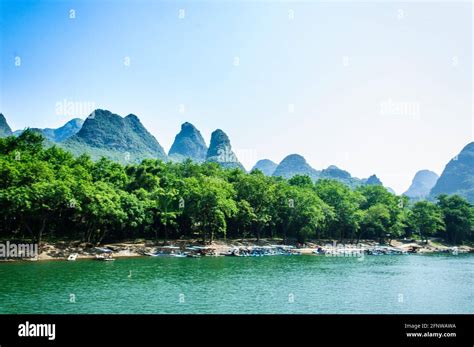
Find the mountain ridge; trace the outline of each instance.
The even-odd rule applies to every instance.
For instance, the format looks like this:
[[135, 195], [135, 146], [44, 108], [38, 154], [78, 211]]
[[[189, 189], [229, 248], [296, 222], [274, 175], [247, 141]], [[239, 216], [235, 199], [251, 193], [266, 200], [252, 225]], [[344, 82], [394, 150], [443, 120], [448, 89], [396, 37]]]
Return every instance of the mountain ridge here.
[[272, 176], [278, 164], [268, 159], [260, 159], [262, 160], [258, 160], [256, 164], [254, 165], [250, 171], [259, 170], [264, 174], [267, 176]]
[[211, 135], [211, 139], [209, 147], [207, 152], [206, 159], [207, 162], [214, 162], [220, 165], [225, 168], [238, 168], [244, 171], [246, 171], [243, 165], [239, 161], [237, 157], [233, 151], [231, 145], [230, 140], [226, 133], [220, 129], [216, 129]]
[[0, 113], [0, 137], [5, 137], [10, 136], [12, 135], [12, 131], [3, 113]]
[[98, 109], [93, 112], [85, 121], [78, 133], [61, 143], [62, 146], [77, 155], [85, 152], [90, 154], [93, 159], [97, 159], [102, 156], [124, 163], [130, 162], [135, 163], [147, 158], [167, 160], [167, 157], [163, 149], [154, 136], [150, 134], [142, 124], [137, 116], [133, 114], [122, 117], [109, 111]]
[[181, 125], [181, 130], [176, 136], [174, 141], [168, 153], [169, 158], [176, 161], [181, 161], [186, 159], [190, 159], [197, 162], [204, 162], [206, 159], [208, 148], [199, 130], [192, 124], [188, 122], [186, 122]]
[[[62, 126], [58, 128], [29, 128], [40, 133], [50, 140], [57, 143], [62, 142], [66, 140], [70, 137], [76, 134], [81, 128], [85, 120], [78, 118], [73, 118], [67, 122]], [[24, 130], [17, 130], [12, 133], [16, 136], [19, 136]]]
[[454, 158], [449, 161], [430, 192], [429, 197], [432, 199], [441, 194], [457, 194], [465, 198], [472, 203], [474, 203], [474, 142], [472, 142], [463, 147], [463, 149]]
[[[210, 144], [208, 148], [200, 132], [193, 124], [186, 122], [181, 125], [181, 130], [176, 136], [167, 156], [157, 139], [145, 128], [138, 117], [133, 114], [122, 117], [107, 110], [96, 109], [85, 121], [77, 118], [72, 119], [60, 128], [31, 129], [41, 133], [49, 140], [71, 152], [76, 155], [87, 153], [95, 160], [103, 156], [124, 163], [135, 163], [147, 158], [180, 161], [188, 158], [196, 162], [215, 162], [226, 168], [239, 168], [246, 171], [233, 151], [230, 140], [226, 133], [220, 129], [216, 129], [211, 135]], [[474, 141], [464, 147], [456, 157], [448, 162], [440, 177], [436, 180], [432, 176], [435, 185], [419, 188], [423, 193], [416, 193], [417, 190], [411, 187], [404, 194], [433, 199], [441, 193], [452, 194], [459, 194], [474, 203]], [[297, 174], [308, 175], [315, 181], [321, 178], [335, 179], [353, 187], [365, 184], [384, 185], [376, 175], [361, 179], [353, 176], [347, 171], [341, 169], [334, 165], [330, 165], [326, 169], [318, 170], [311, 167], [303, 156], [296, 154], [288, 154], [278, 165], [268, 159], [260, 159], [251, 170], [259, 169], [268, 176], [279, 176], [290, 178]], [[0, 136], [4, 137], [17, 134], [22, 131], [12, 131], [4, 115], [0, 112]], [[414, 177], [423, 172], [431, 172], [428, 170], [420, 170]], [[389, 187], [385, 188], [393, 192]]]
[[439, 177], [435, 172], [425, 169], [424, 170], [420, 170], [416, 172], [409, 187], [403, 194], [412, 199], [418, 200], [423, 199], [429, 196], [431, 190], [436, 183]]

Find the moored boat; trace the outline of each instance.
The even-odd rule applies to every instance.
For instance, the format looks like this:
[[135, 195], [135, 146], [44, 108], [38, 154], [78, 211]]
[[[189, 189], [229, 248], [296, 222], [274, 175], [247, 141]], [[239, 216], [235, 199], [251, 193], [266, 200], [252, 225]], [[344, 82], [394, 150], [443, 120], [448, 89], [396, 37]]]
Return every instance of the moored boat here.
[[99, 254], [95, 256], [95, 259], [101, 261], [115, 261], [111, 253], [106, 253], [104, 254]]
[[151, 253], [149, 252], [145, 253], [145, 255], [155, 257], [178, 257], [182, 258], [187, 257], [187, 253], [183, 252], [180, 251], [180, 247], [174, 246], [160, 246], [162, 247], [157, 247], [155, 253]]

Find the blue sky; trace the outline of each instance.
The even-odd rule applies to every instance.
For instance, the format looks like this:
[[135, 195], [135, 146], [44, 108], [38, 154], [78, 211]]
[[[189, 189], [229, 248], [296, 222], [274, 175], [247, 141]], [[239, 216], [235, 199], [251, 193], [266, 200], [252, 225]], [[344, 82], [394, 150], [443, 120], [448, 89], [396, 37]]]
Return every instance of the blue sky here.
[[[400, 3], [229, 1], [21, 1], [1, 0], [0, 110], [14, 129], [27, 127], [58, 127], [73, 117], [87, 117], [90, 105], [123, 115], [135, 113], [167, 151], [183, 121], [190, 121], [200, 129], [207, 142], [213, 129], [221, 128], [228, 134], [240, 159], [249, 170], [258, 159], [267, 158], [279, 163], [287, 154], [300, 153], [314, 168], [321, 169], [333, 164], [349, 171], [357, 177], [367, 177], [375, 172], [384, 183], [400, 193], [406, 190], [416, 171], [429, 168], [440, 174], [445, 164], [473, 139], [472, 88], [472, 7], [470, 3]], [[65, 114], [57, 111], [57, 105], [65, 100], [76, 103], [77, 107]]]

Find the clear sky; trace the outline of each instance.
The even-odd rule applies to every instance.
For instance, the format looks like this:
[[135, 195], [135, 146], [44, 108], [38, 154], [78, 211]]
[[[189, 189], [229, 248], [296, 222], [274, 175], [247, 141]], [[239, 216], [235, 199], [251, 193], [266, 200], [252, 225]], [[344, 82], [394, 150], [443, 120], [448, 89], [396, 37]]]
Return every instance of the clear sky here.
[[[279, 163], [287, 154], [300, 153], [317, 170], [334, 164], [360, 178], [376, 173], [386, 185], [401, 193], [407, 189], [417, 170], [430, 169], [440, 174], [446, 163], [473, 139], [472, 86], [472, 3], [428, 2], [415, 4], [370, 2], [200, 1], [38, 1], [0, 0], [0, 109], [13, 129], [32, 127], [58, 127], [73, 117], [86, 118], [91, 106], [106, 109], [123, 116], [134, 112], [167, 152], [182, 122], [189, 121], [199, 128], [208, 144], [212, 130], [221, 127], [228, 135], [239, 158], [249, 170], [258, 159], [267, 158]], [[57, 109], [65, 100], [77, 106], [63, 112]]]

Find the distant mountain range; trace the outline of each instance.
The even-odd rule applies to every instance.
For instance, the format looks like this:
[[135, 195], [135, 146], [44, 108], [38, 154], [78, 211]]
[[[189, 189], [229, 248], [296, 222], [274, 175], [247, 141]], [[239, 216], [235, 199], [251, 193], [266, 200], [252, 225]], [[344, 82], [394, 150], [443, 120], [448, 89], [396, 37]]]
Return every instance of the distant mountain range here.
[[427, 198], [430, 194], [431, 190], [437, 182], [438, 178], [437, 174], [429, 170], [419, 170], [415, 175], [409, 188], [404, 194], [405, 195], [414, 200], [419, 200]]
[[[49, 140], [57, 143], [62, 142], [72, 136], [76, 134], [81, 128], [84, 122], [82, 119], [76, 118], [69, 121], [64, 125], [56, 129], [50, 128], [41, 129], [39, 128], [31, 128], [31, 129], [40, 133]], [[24, 130], [17, 130], [12, 133], [16, 136], [19, 136]]]
[[[196, 162], [214, 162], [226, 168], [238, 168], [245, 170], [232, 149], [231, 141], [225, 132], [219, 129], [212, 133], [209, 148], [206, 144], [199, 130], [191, 123], [183, 123], [167, 155], [155, 137], [148, 132], [137, 116], [132, 114], [122, 117], [106, 110], [97, 109], [85, 121], [75, 118], [58, 128], [33, 129], [46, 137], [45, 145], [49, 146], [55, 144], [64, 148], [76, 155], [87, 153], [95, 160], [103, 156], [122, 163], [137, 163], [147, 158], [177, 161], [189, 159]], [[426, 198], [433, 199], [441, 193], [458, 194], [474, 203], [474, 142], [469, 144], [453, 159], [448, 163], [440, 177], [428, 170], [422, 170], [416, 173], [411, 185], [404, 195], [414, 200]], [[322, 170], [316, 170], [309, 165], [304, 157], [298, 154], [289, 154], [278, 164], [268, 159], [259, 160], [251, 170], [261, 170], [265, 175], [290, 178], [296, 175], [307, 175], [315, 181], [322, 178], [334, 179], [353, 187], [364, 185], [383, 185], [376, 175], [361, 179], [353, 176], [348, 172], [332, 165]], [[12, 131], [4, 116], [0, 113], [0, 137], [22, 134], [23, 130]]]
[[464, 197], [469, 201], [474, 203], [474, 142], [471, 142], [463, 148], [459, 154], [449, 161], [442, 173], [431, 190], [430, 197], [433, 198], [442, 193], [449, 194], [457, 194]]
[[383, 185], [376, 175], [373, 175], [366, 179], [361, 179], [354, 177], [352, 177], [350, 173], [341, 169], [334, 165], [332, 165], [325, 169], [319, 171], [311, 167], [303, 156], [296, 154], [291, 154], [284, 158], [274, 170], [272, 176], [280, 176], [288, 179], [296, 175], [307, 175], [314, 180], [323, 179], [333, 179], [341, 182], [351, 187], [356, 187], [362, 185]]

